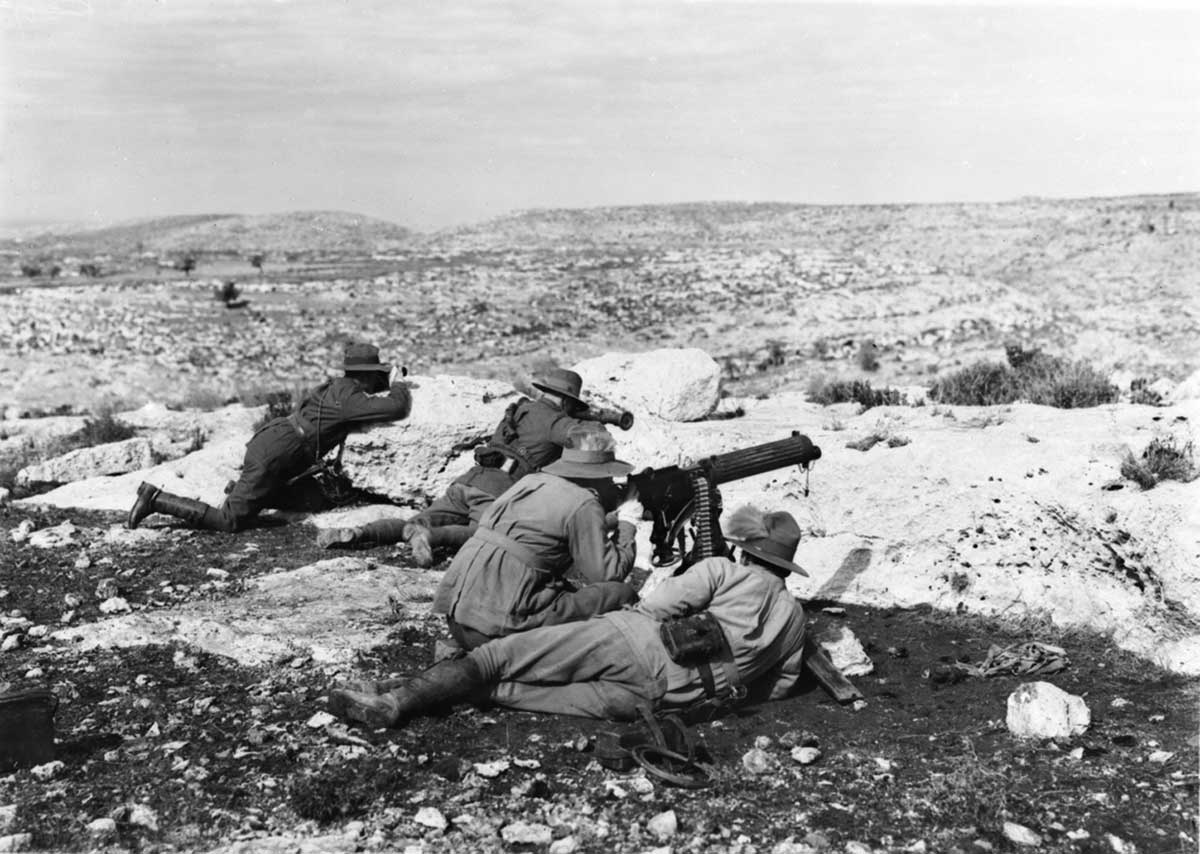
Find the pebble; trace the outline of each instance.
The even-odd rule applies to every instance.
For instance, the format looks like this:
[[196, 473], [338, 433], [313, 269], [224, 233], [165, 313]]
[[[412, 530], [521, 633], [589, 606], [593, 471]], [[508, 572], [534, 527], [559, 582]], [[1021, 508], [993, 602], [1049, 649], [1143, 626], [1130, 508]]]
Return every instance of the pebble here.
[[1003, 833], [1006, 838], [1018, 845], [1037, 846], [1042, 843], [1042, 838], [1038, 833], [1021, 824], [1009, 821], [1003, 822]]
[[417, 824], [437, 830], [445, 830], [449, 823], [442, 812], [434, 807], [425, 806], [421, 808], [416, 814], [413, 820]]
[[844, 848], [845, 854], [873, 854], [871, 847], [859, 841], [852, 840], [846, 842]]
[[0, 806], [0, 834], [4, 834], [11, 830], [16, 820], [17, 804], [12, 804]]
[[64, 604], [70, 609], [77, 609], [82, 603], [82, 598], [73, 593], [68, 593], [63, 596]]
[[337, 718], [328, 712], [320, 711], [311, 716], [306, 722], [306, 726], [312, 729], [319, 729], [327, 726], [335, 722]]
[[766, 751], [771, 748], [773, 743], [771, 738], [767, 736], [757, 736], [754, 742], [754, 748]]
[[640, 775], [630, 778], [627, 782], [629, 786], [636, 794], [643, 795], [651, 794], [654, 790], [654, 783], [644, 775]]
[[17, 527], [10, 532], [10, 538], [15, 543], [21, 543], [26, 541], [35, 529], [34, 523], [27, 519], [19, 523]]
[[549, 845], [552, 840], [552, 831], [550, 827], [544, 824], [518, 821], [507, 825], [501, 829], [501, 838], [510, 845]]
[[548, 854], [573, 854], [579, 849], [579, 842], [575, 837], [569, 835], [551, 843], [548, 850]]
[[115, 578], [103, 578], [97, 585], [95, 592], [95, 598], [99, 600], [105, 600], [117, 596], [119, 589], [118, 583]]
[[53, 778], [65, 767], [63, 762], [58, 760], [53, 761], [39, 765], [34, 766], [30, 768], [30, 774], [37, 779], [43, 781], [49, 780]]
[[96, 819], [89, 823], [87, 827], [89, 835], [99, 842], [103, 842], [116, 837], [117, 833], [117, 824], [112, 818], [106, 817]]
[[1136, 847], [1132, 843], [1128, 843], [1119, 837], [1110, 833], [1106, 833], [1105, 838], [1114, 854], [1136, 854]]
[[817, 761], [822, 755], [820, 750], [815, 747], [794, 747], [791, 752], [791, 756], [793, 760], [802, 765], [809, 765]]
[[102, 613], [107, 614], [122, 613], [130, 611], [130, 607], [127, 601], [123, 598], [119, 596], [113, 596], [103, 601], [99, 606], [99, 609]]
[[85, 553], [81, 553], [79, 557], [74, 562], [74, 568], [78, 570], [84, 570], [90, 568], [92, 565], [92, 559]]
[[758, 748], [753, 748], [742, 756], [742, 766], [751, 774], [760, 775], [766, 773], [771, 770], [773, 763], [771, 757], [764, 751]]
[[32, 667], [26, 671], [24, 675], [26, 679], [34, 680], [43, 678], [45, 674], [43, 668], [39, 667]]
[[128, 819], [129, 823], [146, 828], [152, 831], [158, 831], [158, 817], [156, 812], [151, 808], [144, 804], [135, 804], [130, 808]]
[[206, 570], [206, 576], [220, 580], [226, 579], [229, 575], [228, 571], [215, 567], [211, 567]]
[[6, 636], [0, 644], [0, 652], [8, 652], [20, 647], [22, 639], [22, 635], [14, 633]]
[[46, 636], [49, 631], [48, 627], [44, 625], [37, 625], [30, 628], [27, 632], [27, 636], [33, 638], [41, 638]]
[[478, 775], [487, 778], [494, 778], [509, 769], [511, 763], [506, 759], [499, 759], [491, 762], [483, 763], [474, 763], [473, 768]]
[[677, 816], [673, 810], [668, 810], [652, 817], [647, 823], [647, 830], [656, 837], [661, 840], [669, 839], [677, 833], [678, 827]]

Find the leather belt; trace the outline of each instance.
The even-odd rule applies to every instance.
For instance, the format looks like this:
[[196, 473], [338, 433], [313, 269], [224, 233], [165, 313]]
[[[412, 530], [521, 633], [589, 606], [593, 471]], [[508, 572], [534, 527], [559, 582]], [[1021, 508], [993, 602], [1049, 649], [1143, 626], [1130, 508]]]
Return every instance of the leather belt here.
[[546, 573], [551, 573], [558, 568], [558, 564], [545, 559], [525, 545], [511, 538], [492, 529], [480, 526], [476, 529], [473, 536], [482, 541], [494, 545], [534, 571]]

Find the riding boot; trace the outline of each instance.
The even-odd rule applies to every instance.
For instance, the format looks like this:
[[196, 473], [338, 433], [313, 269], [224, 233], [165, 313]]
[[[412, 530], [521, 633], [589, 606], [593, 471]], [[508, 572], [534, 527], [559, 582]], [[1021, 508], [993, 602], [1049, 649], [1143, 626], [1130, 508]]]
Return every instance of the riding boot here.
[[425, 568], [431, 567], [434, 562], [430, 528], [420, 524], [409, 523], [404, 526], [403, 537], [410, 547], [414, 562], [419, 566]]
[[166, 492], [148, 483], [144, 483], [139, 487], [137, 500], [131, 510], [129, 519], [130, 527], [136, 527], [146, 515], [155, 512], [162, 513], [176, 517], [204, 529], [229, 532], [233, 530], [232, 523], [213, 507], [204, 502]]
[[469, 657], [439, 663], [387, 693], [376, 695], [341, 689], [332, 691], [329, 696], [329, 709], [332, 714], [377, 728], [394, 726], [411, 717], [439, 708], [448, 707], [468, 698], [485, 688], [485, 680], [476, 663]]

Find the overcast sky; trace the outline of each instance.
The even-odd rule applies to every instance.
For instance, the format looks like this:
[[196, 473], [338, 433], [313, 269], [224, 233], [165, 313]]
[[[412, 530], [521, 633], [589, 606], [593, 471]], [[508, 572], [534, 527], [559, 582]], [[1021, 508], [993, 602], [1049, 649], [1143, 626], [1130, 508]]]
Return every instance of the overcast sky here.
[[1193, 3], [1069, 5], [970, 3], [933, 5], [773, 2], [451, 2], [300, 0], [5, 0], [0, 3], [0, 217], [9, 220], [120, 220], [165, 214], [335, 209], [370, 214], [422, 229], [469, 222], [523, 208], [709, 200], [762, 200], [835, 203], [1009, 199], [1024, 195], [1076, 196], [1200, 190], [1200, 13]]

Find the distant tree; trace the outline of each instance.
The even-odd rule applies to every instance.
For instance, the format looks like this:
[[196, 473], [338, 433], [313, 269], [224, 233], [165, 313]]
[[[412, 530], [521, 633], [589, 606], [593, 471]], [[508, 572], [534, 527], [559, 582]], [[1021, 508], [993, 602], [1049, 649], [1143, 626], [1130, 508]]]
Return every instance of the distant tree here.
[[177, 268], [185, 273], [190, 278], [191, 272], [197, 267], [197, 262], [194, 255], [189, 254], [182, 257], [177, 264]]
[[101, 269], [98, 263], [90, 262], [86, 262], [79, 265], [78, 270], [79, 274], [91, 278], [98, 278], [101, 274]]
[[21, 274], [30, 278], [35, 278], [42, 275], [42, 269], [40, 265], [27, 262], [25, 262], [20, 265]]
[[264, 253], [257, 253], [252, 255], [249, 260], [250, 264], [258, 270], [259, 276], [261, 281], [263, 274], [263, 268], [266, 258]]
[[237, 300], [241, 293], [233, 280], [227, 280], [223, 285], [215, 290], [215, 296], [217, 300], [224, 302], [228, 304]]
[[54, 262], [46, 271], [48, 276], [53, 279], [58, 277], [62, 271], [62, 266]]

